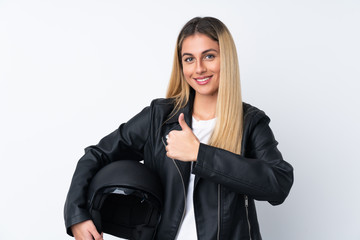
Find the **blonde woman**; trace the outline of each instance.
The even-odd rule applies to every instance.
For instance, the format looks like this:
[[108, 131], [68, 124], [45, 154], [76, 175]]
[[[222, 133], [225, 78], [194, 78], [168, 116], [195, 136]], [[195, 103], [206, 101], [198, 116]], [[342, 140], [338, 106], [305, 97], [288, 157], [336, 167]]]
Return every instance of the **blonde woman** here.
[[177, 41], [172, 72], [166, 98], [153, 100], [151, 105], [109, 135], [105, 137], [95, 146], [87, 147], [85, 155], [78, 161], [65, 206], [65, 222], [68, 233], [78, 239], [102, 239], [102, 235], [97, 232], [86, 209], [86, 189], [90, 180], [99, 169], [113, 161], [125, 159], [144, 160], [144, 164], [160, 175], [164, 190], [164, 205], [161, 221], [153, 239], [199, 239], [203, 240], [216, 239], [261, 239], [255, 208], [254, 200], [268, 201], [273, 205], [281, 204], [287, 196], [293, 183], [293, 167], [284, 161], [277, 147], [277, 143], [269, 126], [270, 119], [261, 110], [242, 102], [240, 86], [238, 61], [234, 42], [230, 33], [224, 24], [217, 19], [209, 17], [197, 18], [189, 20], [180, 32]]

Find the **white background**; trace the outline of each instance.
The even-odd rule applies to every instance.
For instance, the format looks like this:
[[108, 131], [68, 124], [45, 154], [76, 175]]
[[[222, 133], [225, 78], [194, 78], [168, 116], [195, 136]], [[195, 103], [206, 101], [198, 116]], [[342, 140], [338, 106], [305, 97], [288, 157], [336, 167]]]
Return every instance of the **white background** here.
[[[359, 87], [360, 73], [360, 2], [347, 0], [259, 1], [177, 1], [63, 0], [59, 1], [39, 0], [0, 0], [0, 164], [0, 239], [22, 240], [27, 239], [71, 239], [65, 233], [63, 218], [63, 205], [76, 163], [86, 146], [93, 144], [148, 105], [153, 98], [164, 97], [171, 69], [176, 37], [182, 26], [191, 18], [197, 16], [213, 16], [222, 20], [232, 32], [238, 49], [243, 96], [244, 100], [264, 110], [272, 119], [271, 125], [284, 157], [295, 169], [295, 183], [285, 204], [274, 207], [265, 202], [258, 202], [258, 212], [263, 238], [267, 240], [341, 239], [360, 240], [360, 165], [359, 161], [360, 109]], [[106, 235], [104, 239], [116, 239]]]

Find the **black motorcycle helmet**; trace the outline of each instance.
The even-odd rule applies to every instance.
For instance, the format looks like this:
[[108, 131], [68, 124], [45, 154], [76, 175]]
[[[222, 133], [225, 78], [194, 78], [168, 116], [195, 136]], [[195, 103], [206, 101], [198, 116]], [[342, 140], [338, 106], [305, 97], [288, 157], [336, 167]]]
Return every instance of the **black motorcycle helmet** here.
[[157, 175], [143, 164], [139, 162], [131, 160], [120, 160], [112, 163], [104, 167], [95, 175], [90, 184], [88, 195], [88, 208], [93, 221], [99, 233], [104, 232], [121, 238], [139, 240], [149, 240], [154, 238], [156, 229], [161, 217], [161, 211], [163, 203], [162, 196], [162, 188], [160, 180]]

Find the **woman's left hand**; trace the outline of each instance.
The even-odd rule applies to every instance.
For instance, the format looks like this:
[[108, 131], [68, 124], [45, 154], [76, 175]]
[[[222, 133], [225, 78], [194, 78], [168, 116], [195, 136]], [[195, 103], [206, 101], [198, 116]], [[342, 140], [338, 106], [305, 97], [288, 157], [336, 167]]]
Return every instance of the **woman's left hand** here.
[[178, 120], [182, 130], [178, 131], [179, 130], [173, 130], [168, 134], [166, 150], [166, 155], [171, 158], [183, 161], [196, 161], [200, 144], [200, 142], [194, 134], [191, 129], [186, 123], [184, 119], [184, 115], [185, 114], [181, 113]]

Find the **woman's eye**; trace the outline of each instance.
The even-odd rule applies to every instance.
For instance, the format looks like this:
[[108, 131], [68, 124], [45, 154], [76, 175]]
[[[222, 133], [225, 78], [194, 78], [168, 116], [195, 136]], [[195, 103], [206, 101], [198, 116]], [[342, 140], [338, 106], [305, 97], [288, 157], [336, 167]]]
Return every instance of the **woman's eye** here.
[[189, 57], [183, 60], [186, 62], [190, 62], [193, 61], [193, 57]]
[[207, 55], [206, 54], [205, 59], [211, 59], [215, 58], [215, 56], [211, 54]]

